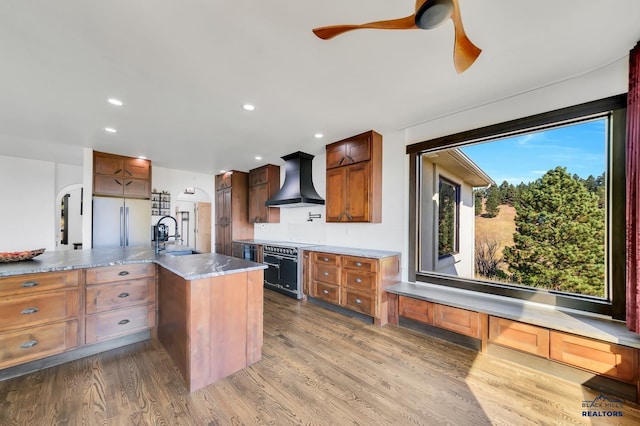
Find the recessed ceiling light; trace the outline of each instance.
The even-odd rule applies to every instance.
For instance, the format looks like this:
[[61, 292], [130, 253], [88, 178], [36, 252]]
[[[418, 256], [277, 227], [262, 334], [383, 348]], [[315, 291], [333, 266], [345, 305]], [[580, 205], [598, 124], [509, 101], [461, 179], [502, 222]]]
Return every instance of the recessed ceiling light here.
[[117, 133], [117, 130], [113, 128], [109, 127], [105, 127], [104, 129], [106, 132], [113, 133]]
[[244, 110], [248, 111], [252, 111], [255, 110], [255, 106], [251, 104], [245, 104], [242, 106]]
[[121, 100], [114, 98], [109, 98], [108, 101], [111, 104], [117, 106], [123, 106], [123, 102]]
[[148, 158], [144, 156], [139, 156], [136, 158], [144, 160]]
[[318, 139], [323, 138], [324, 135], [321, 133], [317, 133], [313, 136]]
[[255, 160], [262, 160], [262, 157], [261, 156], [257, 156], [256, 155]]
[[225, 173], [228, 171], [224, 170], [220, 170], [220, 173]]

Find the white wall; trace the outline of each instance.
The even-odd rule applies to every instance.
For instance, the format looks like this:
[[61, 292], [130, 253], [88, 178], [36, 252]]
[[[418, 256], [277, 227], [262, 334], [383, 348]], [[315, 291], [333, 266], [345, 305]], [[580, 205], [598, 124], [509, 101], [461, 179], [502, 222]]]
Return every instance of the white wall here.
[[56, 180], [55, 163], [14, 157], [0, 156], [0, 217], [0, 221], [3, 225], [3, 230], [0, 234], [0, 251], [17, 251], [44, 248], [51, 250], [55, 250], [55, 184]]
[[[170, 214], [175, 217], [176, 207], [181, 209], [190, 210], [187, 206], [187, 201], [191, 202], [195, 202], [199, 201], [212, 203], [212, 215], [214, 214], [213, 198], [214, 190], [214, 175], [205, 174], [173, 169], [164, 168], [152, 166], [152, 189], [155, 191], [167, 191], [171, 196], [171, 207]], [[170, 227], [170, 235], [174, 234], [174, 222], [168, 219], [162, 222]], [[196, 188], [196, 194], [191, 196], [184, 193], [184, 190], [191, 187]], [[196, 216], [192, 214], [190, 220], [190, 229], [193, 229], [193, 221]], [[152, 222], [154, 225], [161, 216], [152, 216]], [[191, 236], [189, 241], [192, 247], [194, 245], [193, 236]], [[212, 233], [212, 240], [214, 237], [214, 233]], [[214, 222], [212, 216], [212, 225]]]

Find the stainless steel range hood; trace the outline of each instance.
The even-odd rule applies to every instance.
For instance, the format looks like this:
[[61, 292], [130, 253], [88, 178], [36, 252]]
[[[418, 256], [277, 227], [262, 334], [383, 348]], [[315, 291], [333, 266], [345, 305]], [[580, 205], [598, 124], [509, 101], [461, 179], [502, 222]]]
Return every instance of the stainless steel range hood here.
[[282, 188], [264, 204], [269, 207], [306, 207], [311, 206], [324, 205], [325, 201], [320, 197], [316, 191], [312, 181], [312, 161], [315, 156], [298, 151], [294, 153], [281, 157], [285, 162], [285, 178]]

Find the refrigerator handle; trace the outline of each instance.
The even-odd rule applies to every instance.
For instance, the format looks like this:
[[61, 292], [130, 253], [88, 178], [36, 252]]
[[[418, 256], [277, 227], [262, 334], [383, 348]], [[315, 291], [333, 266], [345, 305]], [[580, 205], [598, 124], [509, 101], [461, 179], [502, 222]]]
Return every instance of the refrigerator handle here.
[[121, 247], [124, 246], [124, 207], [120, 207], [120, 245]]
[[130, 222], [129, 207], [125, 207], [126, 211], [125, 222], [125, 246], [129, 246], [130, 226]]

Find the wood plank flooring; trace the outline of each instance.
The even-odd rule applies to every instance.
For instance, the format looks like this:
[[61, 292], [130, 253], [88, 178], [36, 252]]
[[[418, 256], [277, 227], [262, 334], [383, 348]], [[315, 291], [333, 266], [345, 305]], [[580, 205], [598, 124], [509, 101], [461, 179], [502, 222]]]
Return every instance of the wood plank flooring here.
[[379, 328], [308, 303], [297, 301], [265, 289], [263, 361], [190, 395], [179, 373], [160, 344], [155, 340], [131, 345], [0, 383], [0, 425], [233, 425], [256, 424], [283, 425], [294, 424], [327, 425], [447, 425], [611, 424], [640, 425], [640, 407], [630, 402], [624, 402], [622, 418], [582, 418], [582, 401], [595, 399], [599, 394], [583, 387], [412, 331], [391, 326]]

